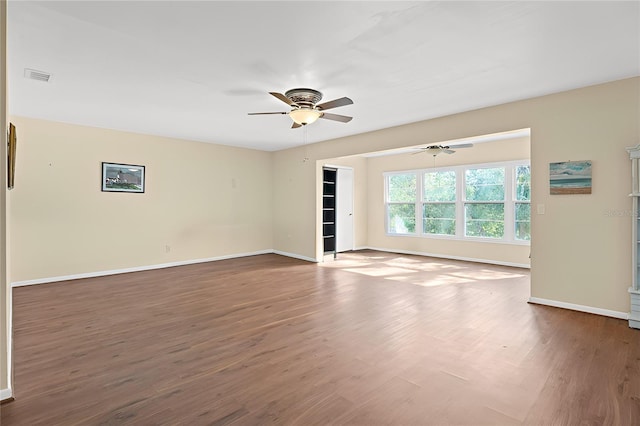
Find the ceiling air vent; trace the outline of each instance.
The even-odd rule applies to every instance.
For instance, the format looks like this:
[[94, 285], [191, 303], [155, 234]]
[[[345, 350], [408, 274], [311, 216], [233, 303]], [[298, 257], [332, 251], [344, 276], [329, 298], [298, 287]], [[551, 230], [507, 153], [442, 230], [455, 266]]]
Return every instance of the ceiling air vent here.
[[25, 69], [24, 76], [27, 78], [35, 80], [44, 82], [48, 82], [51, 77], [51, 74], [41, 71], [39, 71], [31, 69]]

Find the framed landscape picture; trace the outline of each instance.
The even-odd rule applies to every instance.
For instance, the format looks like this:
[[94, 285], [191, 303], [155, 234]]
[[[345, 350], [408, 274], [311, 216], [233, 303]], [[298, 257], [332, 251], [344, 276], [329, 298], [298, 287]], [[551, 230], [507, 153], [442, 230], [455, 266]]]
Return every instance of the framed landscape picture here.
[[145, 189], [145, 166], [102, 162], [102, 192], [123, 192], [144, 193]]
[[554, 195], [577, 194], [592, 194], [592, 165], [591, 161], [569, 161], [567, 162], [550, 163], [550, 194]]
[[13, 189], [15, 180], [16, 149], [17, 139], [15, 126], [10, 122], [8, 133], [7, 168], [8, 175], [7, 184], [8, 189]]

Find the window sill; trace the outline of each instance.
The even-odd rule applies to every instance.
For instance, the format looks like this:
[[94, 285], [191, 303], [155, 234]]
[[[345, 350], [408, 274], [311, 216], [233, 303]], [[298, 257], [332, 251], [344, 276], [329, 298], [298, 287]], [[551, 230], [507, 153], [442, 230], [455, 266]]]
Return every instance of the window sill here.
[[386, 237], [403, 237], [439, 240], [441, 240], [481, 243], [498, 244], [522, 246], [530, 246], [530, 240], [511, 240], [487, 238], [475, 237], [464, 237], [445, 235], [439, 235], [435, 234], [431, 235], [421, 234], [402, 234], [390, 233], [386, 232]]

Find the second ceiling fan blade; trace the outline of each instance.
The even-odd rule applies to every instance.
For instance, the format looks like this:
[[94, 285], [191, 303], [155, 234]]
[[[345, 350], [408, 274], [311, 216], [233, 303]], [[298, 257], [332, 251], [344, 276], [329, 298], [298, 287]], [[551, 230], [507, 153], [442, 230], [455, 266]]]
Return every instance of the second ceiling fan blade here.
[[345, 123], [346, 123], [352, 120], [352, 117], [342, 115], [326, 113], [323, 113], [320, 117], [320, 118], [327, 119], [335, 121], [339, 121]]
[[295, 122], [294, 121], [291, 128], [293, 128], [291, 129], [302, 127], [302, 125]]
[[276, 92], [269, 92], [270, 94], [283, 102], [291, 106], [297, 106], [299, 105], [292, 101], [284, 95], [280, 93]]
[[316, 104], [316, 108], [323, 110], [326, 110], [342, 106], [353, 104], [353, 102], [350, 98], [346, 97], [342, 97], [344, 98], [341, 98], [330, 101], [317, 105]]
[[288, 114], [288, 112], [260, 112], [256, 113], [248, 113], [248, 115], [267, 115], [276, 114], [280, 114], [285, 115], [283, 114]]
[[473, 147], [473, 144], [471, 143], [466, 143], [462, 144], [456, 144], [445, 147], [447, 148], [466, 148]]

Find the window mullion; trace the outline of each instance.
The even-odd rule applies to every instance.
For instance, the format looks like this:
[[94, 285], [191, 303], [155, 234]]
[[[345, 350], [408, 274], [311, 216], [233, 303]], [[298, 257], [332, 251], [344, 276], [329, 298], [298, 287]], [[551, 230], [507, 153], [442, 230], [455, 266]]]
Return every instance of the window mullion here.
[[456, 237], [463, 238], [465, 233], [465, 212], [464, 201], [465, 203], [464, 194], [464, 188], [466, 184], [465, 179], [464, 167], [460, 167], [456, 169]]
[[416, 200], [415, 204], [416, 234], [422, 236], [424, 235], [424, 222], [423, 213], [424, 193], [423, 189], [424, 179], [424, 172], [419, 172], [421, 173], [416, 173]]
[[505, 167], [504, 185], [505, 183], [504, 212], [504, 232], [503, 239], [507, 241], [513, 241], [515, 236], [515, 201], [514, 203], [515, 195], [515, 174], [514, 172], [515, 166]]

